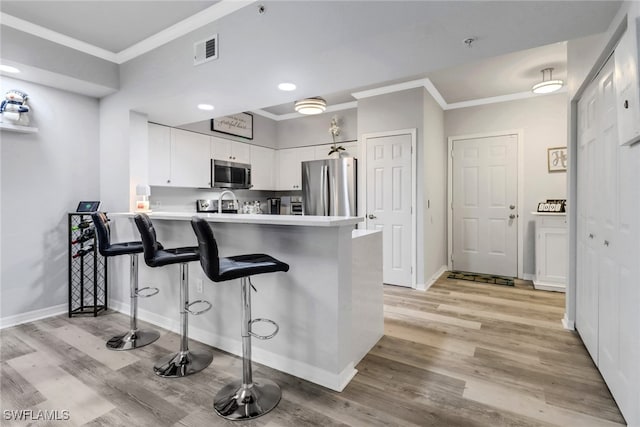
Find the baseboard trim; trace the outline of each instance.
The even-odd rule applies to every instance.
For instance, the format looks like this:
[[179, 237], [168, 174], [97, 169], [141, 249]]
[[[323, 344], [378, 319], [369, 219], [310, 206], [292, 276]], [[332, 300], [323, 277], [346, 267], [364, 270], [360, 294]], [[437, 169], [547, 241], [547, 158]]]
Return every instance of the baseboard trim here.
[[15, 315], [0, 318], [0, 329], [4, 329], [10, 327], [46, 318], [56, 316], [68, 312], [68, 304], [65, 303], [46, 308], [31, 311]]
[[549, 283], [544, 283], [533, 281], [534, 288], [537, 290], [560, 292], [565, 293], [566, 291], [565, 285]]
[[574, 321], [570, 320], [569, 319], [567, 314], [566, 312], [562, 320], [562, 324], [565, 329], [568, 330], [574, 331], [575, 330], [575, 326]]
[[448, 269], [447, 265], [442, 265], [429, 279], [426, 284], [420, 284], [415, 288], [418, 290], [425, 291], [429, 289], [440, 277], [444, 272], [448, 270]]
[[[352, 362], [341, 373], [333, 373], [296, 360], [281, 356], [260, 348], [252, 347], [252, 360], [256, 362], [320, 385], [340, 393], [357, 373]], [[189, 338], [241, 357], [242, 350], [240, 337], [233, 339], [217, 335], [203, 329], [189, 325]], [[138, 319], [179, 334], [181, 329], [178, 321], [139, 308], [138, 313]], [[109, 300], [109, 307], [114, 310], [129, 315], [129, 305], [115, 300]]]

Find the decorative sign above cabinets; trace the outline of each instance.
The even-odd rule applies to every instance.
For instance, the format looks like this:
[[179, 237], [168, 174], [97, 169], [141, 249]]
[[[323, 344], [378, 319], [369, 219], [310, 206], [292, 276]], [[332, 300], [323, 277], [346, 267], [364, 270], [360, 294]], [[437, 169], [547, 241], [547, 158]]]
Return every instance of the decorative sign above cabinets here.
[[253, 139], [253, 115], [249, 113], [239, 113], [237, 114], [211, 119], [211, 130], [214, 131], [237, 136], [249, 139]]

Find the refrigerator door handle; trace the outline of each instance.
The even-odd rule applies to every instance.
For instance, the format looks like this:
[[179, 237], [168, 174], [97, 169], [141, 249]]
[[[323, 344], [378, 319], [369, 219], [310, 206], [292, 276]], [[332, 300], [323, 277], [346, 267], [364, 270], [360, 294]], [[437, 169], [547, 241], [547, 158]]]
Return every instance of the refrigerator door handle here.
[[329, 197], [328, 199], [329, 191], [329, 177], [328, 175], [329, 171], [327, 165], [323, 165], [321, 174], [322, 178], [322, 182], [321, 186], [322, 192], [321, 196], [322, 202], [322, 211], [324, 216], [329, 216]]

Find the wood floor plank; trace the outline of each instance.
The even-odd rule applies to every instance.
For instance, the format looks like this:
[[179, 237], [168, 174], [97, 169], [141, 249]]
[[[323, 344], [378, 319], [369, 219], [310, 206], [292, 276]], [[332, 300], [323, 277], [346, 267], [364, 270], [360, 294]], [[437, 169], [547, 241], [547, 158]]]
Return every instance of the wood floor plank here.
[[75, 425], [81, 425], [94, 419], [112, 410], [115, 406], [101, 396], [93, 389], [66, 372], [59, 367], [54, 360], [45, 353], [36, 352], [12, 359], [7, 363], [29, 382], [47, 399], [38, 405], [38, 409], [57, 410], [68, 409], [71, 417], [69, 423]]
[[[517, 280], [513, 287], [446, 279], [446, 273], [426, 292], [385, 285], [385, 335], [357, 366], [358, 373], [341, 394], [254, 362], [254, 378], [269, 377], [282, 387], [282, 399], [277, 408], [263, 417], [240, 424], [247, 427], [358, 426], [368, 427], [467, 426], [559, 426], [622, 425], [624, 421], [605, 384], [576, 333], [563, 330], [560, 321], [564, 308], [564, 294], [534, 290], [530, 282]], [[217, 416], [211, 407], [217, 390], [241, 376], [242, 364], [239, 357], [213, 348], [214, 362], [198, 374], [175, 380], [156, 377], [152, 368], [157, 359], [179, 349], [179, 335], [141, 322], [142, 327], [160, 330], [162, 338], [146, 347], [123, 353], [104, 351], [104, 344], [110, 337], [128, 330], [129, 318], [121, 313], [109, 312], [95, 318], [57, 316], [0, 331], [1, 406], [18, 405], [15, 409], [46, 408], [56, 404], [58, 410], [73, 405], [72, 416], [78, 411], [92, 414], [82, 421], [89, 426], [188, 427], [240, 425]], [[206, 345], [191, 340], [191, 349], [208, 349]], [[71, 384], [87, 393], [66, 393]], [[65, 401], [49, 398], [54, 389]], [[50, 379], [57, 376], [62, 378], [58, 386]], [[45, 361], [31, 361], [45, 354]], [[92, 405], [105, 405], [99, 412]], [[77, 419], [65, 425], [78, 425]]]

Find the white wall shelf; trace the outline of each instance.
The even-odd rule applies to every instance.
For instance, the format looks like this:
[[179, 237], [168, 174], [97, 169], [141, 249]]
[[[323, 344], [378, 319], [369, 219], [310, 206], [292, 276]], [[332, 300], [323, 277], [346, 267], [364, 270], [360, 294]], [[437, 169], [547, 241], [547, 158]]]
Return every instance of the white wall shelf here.
[[4, 130], [13, 132], [22, 133], [38, 133], [38, 128], [26, 126], [16, 125], [11, 124], [7, 123], [0, 123], [0, 130]]

